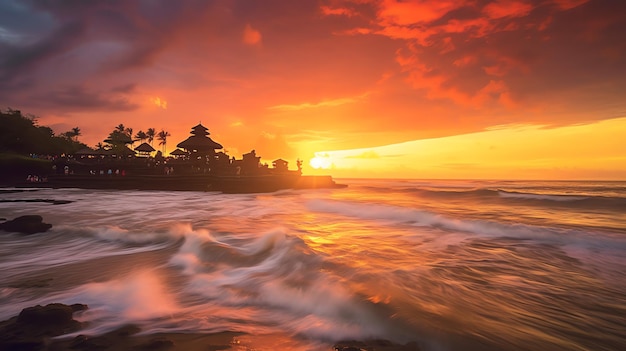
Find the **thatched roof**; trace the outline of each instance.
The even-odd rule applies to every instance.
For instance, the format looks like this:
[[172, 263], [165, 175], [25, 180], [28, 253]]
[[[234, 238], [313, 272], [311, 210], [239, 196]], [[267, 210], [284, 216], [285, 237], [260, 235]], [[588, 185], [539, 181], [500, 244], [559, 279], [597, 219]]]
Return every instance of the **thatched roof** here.
[[134, 150], [140, 152], [151, 152], [156, 151], [152, 146], [145, 142], [135, 148]]
[[185, 155], [188, 154], [184, 151], [180, 149], [176, 149], [170, 153], [170, 155], [179, 156]]
[[209, 150], [222, 149], [223, 147], [222, 145], [214, 141], [211, 138], [204, 136], [193, 135], [188, 138], [177, 145], [177, 147], [186, 149], [187, 150], [192, 150], [205, 151]]

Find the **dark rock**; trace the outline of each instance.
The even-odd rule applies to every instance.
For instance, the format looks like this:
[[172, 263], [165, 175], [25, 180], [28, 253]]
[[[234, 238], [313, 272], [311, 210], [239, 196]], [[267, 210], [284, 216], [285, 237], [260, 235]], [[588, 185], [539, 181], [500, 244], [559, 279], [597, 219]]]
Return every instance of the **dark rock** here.
[[0, 230], [11, 232], [17, 232], [25, 234], [33, 234], [46, 231], [50, 229], [53, 225], [47, 223], [43, 223], [43, 218], [38, 215], [24, 215], [26, 216], [21, 216], [3, 223], [0, 223]]
[[174, 345], [173, 341], [163, 337], [159, 337], [152, 340], [144, 344], [136, 346], [135, 348], [139, 350], [165, 350], [173, 347]]
[[411, 342], [404, 345], [394, 343], [388, 340], [384, 340], [378, 339], [379, 340], [355, 341], [343, 341], [339, 342], [334, 345], [334, 350], [339, 351], [420, 351], [420, 348], [416, 342]]
[[40, 350], [44, 349], [50, 337], [58, 336], [76, 331], [80, 329], [82, 325], [79, 321], [74, 320], [72, 316], [74, 312], [86, 309], [86, 306], [78, 304], [70, 306], [61, 304], [50, 304], [46, 306], [36, 306], [23, 309], [18, 316], [0, 323], [0, 350]]
[[45, 325], [53, 325], [58, 326], [65, 325], [72, 322], [73, 309], [69, 306], [56, 303], [58, 304], [50, 304], [46, 306], [37, 305], [37, 306], [26, 308], [22, 310], [17, 319], [17, 323], [36, 325], [38, 326]]

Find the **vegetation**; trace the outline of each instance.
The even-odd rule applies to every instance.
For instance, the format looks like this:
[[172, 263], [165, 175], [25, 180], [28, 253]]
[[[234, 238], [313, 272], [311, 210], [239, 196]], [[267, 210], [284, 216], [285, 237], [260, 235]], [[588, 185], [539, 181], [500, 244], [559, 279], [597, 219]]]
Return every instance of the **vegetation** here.
[[[59, 156], [73, 154], [80, 150], [90, 148], [78, 140], [82, 130], [77, 126], [68, 131], [56, 135], [50, 127], [37, 125], [37, 116], [23, 114], [20, 110], [7, 109], [6, 111], [0, 111], [0, 170], [0, 180], [18, 179], [29, 174], [48, 174], [51, 168], [52, 159]], [[145, 132], [141, 130], [134, 135], [132, 128], [127, 127], [123, 124], [119, 124], [109, 134], [107, 138], [94, 146], [99, 150], [111, 150], [121, 155], [135, 154], [129, 147], [138, 141], [152, 143], [155, 138], [159, 140], [165, 154], [167, 139], [171, 134], [163, 129], [157, 134], [154, 128], [150, 128]]]
[[157, 137], [160, 142], [158, 144], [163, 146], [163, 150], [162, 153], [165, 154], [166, 154], [166, 149], [167, 137], [168, 137], [172, 135], [168, 132], [164, 130], [162, 130], [158, 133]]
[[80, 134], [80, 129], [76, 127], [69, 131], [56, 136], [51, 128], [37, 125], [37, 117], [30, 115], [24, 115], [18, 110], [7, 109], [6, 111], [0, 111], [0, 147], [0, 153], [4, 154], [29, 155], [56, 155], [73, 153], [88, 146], [78, 141], [78, 137]]
[[46, 126], [38, 126], [36, 116], [22, 114], [19, 110], [8, 109], [0, 112], [0, 161], [0, 179], [20, 178], [28, 174], [45, 174], [50, 171], [51, 163], [50, 156], [66, 154], [70, 154], [88, 147], [77, 140], [81, 130], [76, 127], [57, 136], [52, 129]]

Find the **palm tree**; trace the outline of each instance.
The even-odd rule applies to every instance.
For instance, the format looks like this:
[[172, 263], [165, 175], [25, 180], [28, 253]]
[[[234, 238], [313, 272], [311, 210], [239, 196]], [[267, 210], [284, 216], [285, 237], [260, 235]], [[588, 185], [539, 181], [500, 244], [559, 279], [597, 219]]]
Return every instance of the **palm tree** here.
[[154, 139], [156, 135], [156, 132], [154, 128], [149, 128], [146, 133], [147, 139], [149, 144], [152, 145]]
[[121, 133], [124, 133], [126, 130], [125, 126], [122, 124], [120, 124], [114, 129]]
[[140, 130], [140, 132], [139, 130], [135, 136], [136, 139], [143, 143], [148, 137], [146, 133], [144, 131]]
[[104, 145], [102, 142], [99, 142], [95, 145], [97, 150], [103, 150], [105, 146]]
[[172, 135], [168, 132], [164, 130], [162, 130], [158, 133], [157, 138], [160, 142], [158, 144], [163, 146], [163, 153], [165, 156], [166, 152], [166, 147], [167, 137], [171, 136]]
[[125, 128], [124, 132], [131, 140], [131, 148], [134, 143], [136, 141], [132, 139], [133, 133], [133, 128], [127, 127], [129, 128]]
[[74, 138], [74, 141], [77, 142], [78, 142], [78, 136], [81, 135], [81, 132], [79, 127], [75, 127], [73, 128], [72, 128], [71, 132]]

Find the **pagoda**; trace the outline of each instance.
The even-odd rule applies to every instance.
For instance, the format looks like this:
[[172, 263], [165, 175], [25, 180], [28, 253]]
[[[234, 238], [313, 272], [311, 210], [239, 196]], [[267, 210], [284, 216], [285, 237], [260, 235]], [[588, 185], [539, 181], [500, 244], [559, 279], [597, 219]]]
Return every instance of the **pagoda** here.
[[215, 156], [215, 150], [223, 149], [222, 145], [212, 140], [209, 136], [208, 128], [204, 127], [201, 123], [191, 128], [191, 136], [186, 139], [178, 144], [177, 147], [185, 149], [189, 153], [193, 155], [200, 156]]

